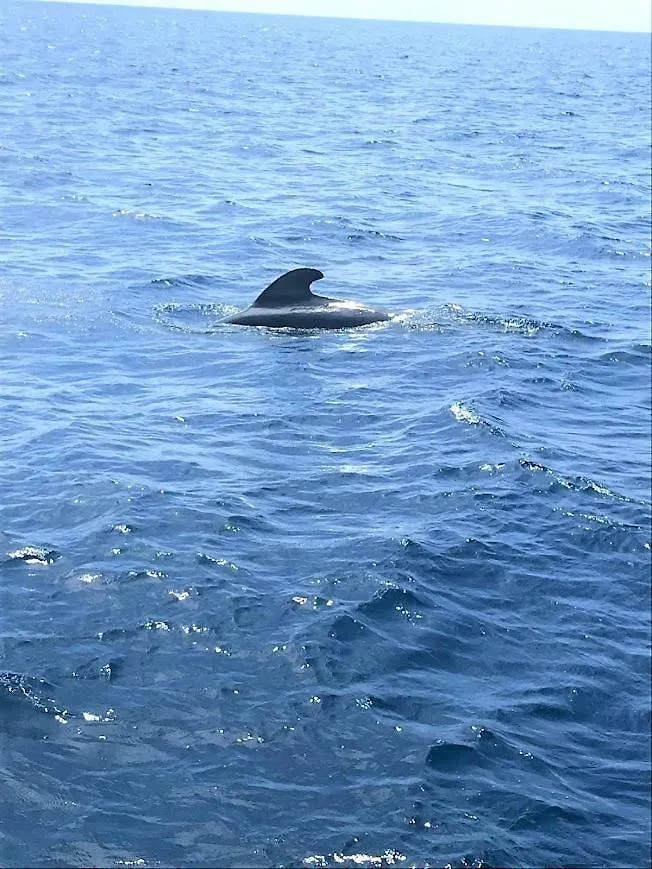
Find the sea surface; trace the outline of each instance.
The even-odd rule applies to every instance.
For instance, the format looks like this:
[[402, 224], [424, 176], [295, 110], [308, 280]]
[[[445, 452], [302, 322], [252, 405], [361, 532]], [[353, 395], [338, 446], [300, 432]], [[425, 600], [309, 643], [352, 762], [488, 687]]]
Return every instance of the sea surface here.
[[[406, 24], [5, 1], [0, 8], [0, 862], [1, 866], [489, 867], [645, 867], [650, 860], [650, 40], [644, 35]], [[318, 291], [390, 309], [392, 322], [346, 331], [289, 332], [223, 325], [220, 318], [248, 305], [272, 279], [296, 265], [325, 271]]]

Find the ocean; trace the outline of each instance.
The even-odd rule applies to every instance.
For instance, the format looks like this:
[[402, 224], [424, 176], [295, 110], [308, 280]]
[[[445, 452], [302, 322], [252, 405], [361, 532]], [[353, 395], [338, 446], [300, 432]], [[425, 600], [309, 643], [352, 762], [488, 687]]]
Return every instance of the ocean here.
[[[650, 361], [650, 41], [647, 35], [415, 24], [4, 1], [0, 22], [0, 865], [54, 867], [645, 867], [650, 861]], [[389, 309], [392, 321], [358, 329], [300, 332], [223, 325], [221, 318], [249, 305], [272, 279], [298, 265], [322, 269], [319, 292]]]

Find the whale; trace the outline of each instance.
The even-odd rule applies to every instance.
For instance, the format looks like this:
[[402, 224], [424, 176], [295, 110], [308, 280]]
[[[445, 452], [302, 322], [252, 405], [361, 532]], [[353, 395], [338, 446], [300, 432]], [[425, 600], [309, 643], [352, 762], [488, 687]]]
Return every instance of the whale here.
[[226, 318], [222, 322], [235, 325], [260, 326], [273, 328], [314, 329], [341, 329], [362, 326], [391, 319], [390, 314], [384, 310], [368, 307], [356, 301], [332, 298], [315, 294], [309, 289], [312, 283], [325, 277], [320, 270], [312, 268], [297, 268], [282, 275], [272, 282], [255, 300], [250, 307]]

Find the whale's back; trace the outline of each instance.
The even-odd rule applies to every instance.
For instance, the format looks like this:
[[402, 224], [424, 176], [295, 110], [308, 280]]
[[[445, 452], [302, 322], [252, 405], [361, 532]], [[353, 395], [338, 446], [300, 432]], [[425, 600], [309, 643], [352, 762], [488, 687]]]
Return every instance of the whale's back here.
[[323, 273], [317, 269], [299, 268], [286, 273], [275, 280], [259, 295], [250, 307], [226, 319], [228, 323], [236, 325], [263, 326], [274, 328], [323, 329], [349, 328], [389, 320], [388, 312], [367, 307], [355, 301], [333, 299], [311, 293], [310, 284], [323, 278]]

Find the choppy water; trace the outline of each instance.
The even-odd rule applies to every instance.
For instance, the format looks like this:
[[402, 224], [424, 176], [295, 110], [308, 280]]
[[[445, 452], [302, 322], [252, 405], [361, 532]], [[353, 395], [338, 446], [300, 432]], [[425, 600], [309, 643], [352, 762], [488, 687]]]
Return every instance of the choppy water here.
[[[23, 3], [0, 8], [0, 451], [0, 861], [2, 865], [489, 866], [645, 866], [650, 859], [650, 598], [649, 41], [646, 36], [407, 25]], [[324, 270], [320, 291], [386, 307], [397, 313], [393, 322], [350, 332], [292, 334], [219, 325], [220, 316], [250, 303], [271, 278], [298, 264]]]

